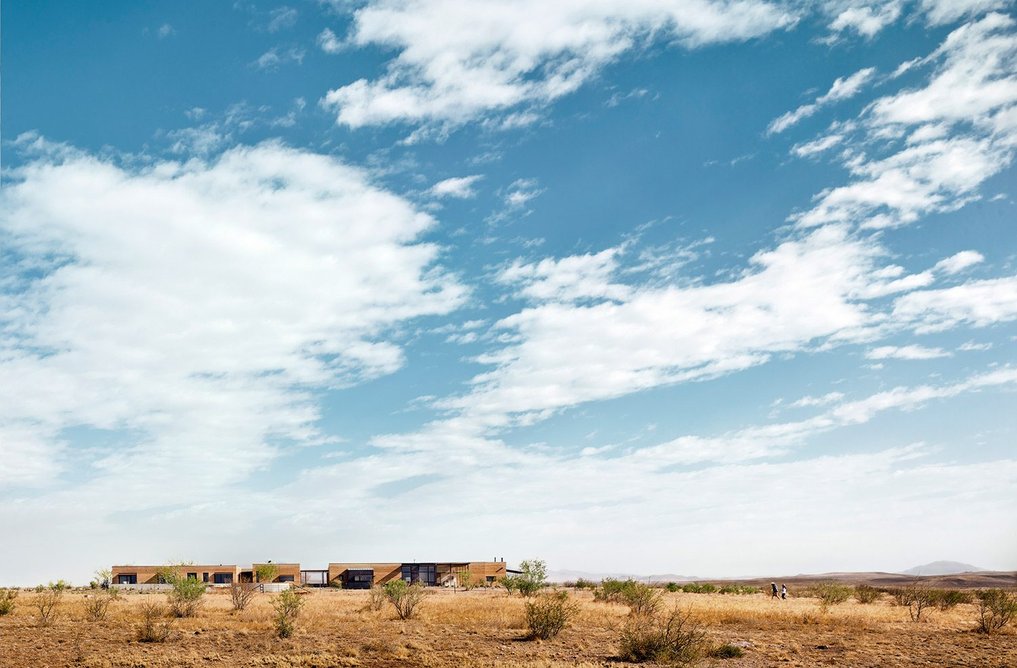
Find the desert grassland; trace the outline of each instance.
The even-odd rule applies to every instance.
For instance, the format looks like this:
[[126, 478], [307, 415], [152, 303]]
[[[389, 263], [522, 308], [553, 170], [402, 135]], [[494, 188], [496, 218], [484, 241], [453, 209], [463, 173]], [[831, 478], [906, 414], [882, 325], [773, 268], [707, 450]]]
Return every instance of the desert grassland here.
[[[37, 627], [31, 592], [21, 592], [14, 614], [0, 618], [0, 666], [115, 668], [154, 668], [212, 666], [334, 667], [343, 666], [489, 666], [493, 668], [561, 668], [565, 666], [626, 666], [617, 659], [619, 634], [629, 615], [622, 604], [595, 602], [590, 592], [570, 592], [581, 604], [579, 615], [561, 635], [549, 641], [525, 640], [524, 599], [498, 591], [431, 591], [414, 619], [399, 621], [390, 605], [379, 611], [367, 610], [368, 592], [321, 590], [306, 594], [294, 636], [285, 640], [275, 637], [270, 594], [258, 594], [246, 610], [234, 612], [226, 592], [207, 593], [197, 617], [171, 620], [172, 635], [163, 643], [138, 643], [135, 633], [143, 603], [164, 600], [164, 594], [123, 594], [102, 623], [84, 620], [85, 592], [69, 591], [60, 603], [56, 621], [46, 629]], [[1017, 632], [1012, 627], [991, 636], [975, 633], [975, 606], [962, 604], [945, 611], [931, 609], [918, 624], [910, 620], [906, 609], [892, 605], [888, 597], [867, 606], [853, 600], [824, 608], [813, 598], [770, 599], [768, 594], [742, 595], [664, 593], [664, 607], [689, 608], [713, 644], [735, 643], [745, 646], [745, 655], [734, 659], [705, 658], [703, 666], [970, 666], [998, 668], [1017, 666]]]

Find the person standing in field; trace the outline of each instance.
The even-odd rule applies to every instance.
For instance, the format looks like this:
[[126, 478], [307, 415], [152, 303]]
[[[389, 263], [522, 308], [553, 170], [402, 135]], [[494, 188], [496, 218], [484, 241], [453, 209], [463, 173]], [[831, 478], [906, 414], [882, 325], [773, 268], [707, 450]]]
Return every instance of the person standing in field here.
[[778, 596], [778, 589], [776, 583], [771, 582], [771, 598], [777, 598]]
[[781, 599], [783, 600], [787, 598], [787, 589], [786, 585], [782, 584], [781, 587]]

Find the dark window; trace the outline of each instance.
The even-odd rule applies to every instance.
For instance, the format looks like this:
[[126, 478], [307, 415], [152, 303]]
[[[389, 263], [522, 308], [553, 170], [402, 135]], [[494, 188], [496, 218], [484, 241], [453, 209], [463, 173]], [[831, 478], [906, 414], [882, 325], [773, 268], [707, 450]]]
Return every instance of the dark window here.
[[117, 584], [130, 585], [137, 584], [137, 574], [119, 574], [117, 577]]
[[233, 580], [233, 575], [230, 573], [213, 573], [213, 584], [231, 584]]
[[419, 582], [427, 586], [434, 586], [436, 583], [436, 564], [403, 564], [401, 567], [401, 578], [408, 583], [412, 583]]
[[205, 572], [204, 571], [202, 581], [206, 583], [210, 582], [209, 581], [209, 573]]
[[190, 572], [188, 573], [187, 574], [187, 579], [192, 580], [197, 580], [197, 573], [195, 572]]
[[294, 582], [294, 576], [290, 575], [282, 575], [277, 578], [278, 583], [279, 582]]
[[486, 579], [487, 583], [494, 583], [495, 581], [495, 577], [493, 576], [486, 576]]

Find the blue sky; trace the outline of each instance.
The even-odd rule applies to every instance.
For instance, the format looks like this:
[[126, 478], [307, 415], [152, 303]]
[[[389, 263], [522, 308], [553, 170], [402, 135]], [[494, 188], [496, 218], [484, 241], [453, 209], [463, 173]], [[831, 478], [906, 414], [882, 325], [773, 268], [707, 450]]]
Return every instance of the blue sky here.
[[722, 576], [851, 570], [897, 570], [940, 558], [1015, 569], [1017, 265], [1014, 153], [1017, 148], [1017, 16], [1012, 3], [995, 0], [598, 2], [346, 1], [4, 3], [0, 267], [0, 528], [11, 540], [4, 560], [21, 585], [61, 577], [84, 582], [100, 565], [181, 560], [216, 562], [545, 558], [553, 568]]

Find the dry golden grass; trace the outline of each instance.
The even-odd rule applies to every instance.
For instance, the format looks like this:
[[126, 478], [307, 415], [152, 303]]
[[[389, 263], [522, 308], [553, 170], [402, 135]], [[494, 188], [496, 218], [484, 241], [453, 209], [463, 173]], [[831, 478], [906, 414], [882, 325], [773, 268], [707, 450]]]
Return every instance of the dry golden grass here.
[[[164, 599], [162, 594], [127, 594], [113, 605], [105, 622], [85, 622], [84, 592], [69, 592], [62, 600], [53, 626], [37, 628], [28, 591], [21, 593], [15, 614], [0, 618], [0, 667], [152, 668], [254, 666], [284, 668], [311, 668], [388, 666], [534, 668], [617, 666], [618, 636], [629, 611], [620, 604], [595, 602], [589, 592], [576, 593], [582, 609], [574, 625], [552, 641], [524, 641], [524, 600], [494, 591], [454, 592], [437, 590], [426, 598], [416, 619], [399, 621], [390, 606], [379, 612], [367, 610], [367, 593], [326, 590], [307, 593], [294, 636], [285, 640], [275, 637], [270, 595], [260, 593], [245, 611], [233, 612], [226, 592], [209, 593], [197, 617], [172, 621], [172, 633], [165, 643], [139, 643], [134, 635], [143, 602]], [[775, 601], [764, 595], [676, 594], [665, 594], [664, 606], [690, 608], [714, 644], [736, 643], [746, 647], [741, 659], [704, 659], [703, 666], [810, 666], [830, 664], [849, 666], [971, 666], [997, 668], [1017, 666], [1017, 632], [1012, 628], [992, 637], [976, 633], [974, 607], [965, 604], [948, 611], [931, 610], [921, 623], [911, 622], [905, 609], [893, 606], [887, 598], [868, 606], [851, 601], [823, 609], [816, 599], [803, 598]]]

